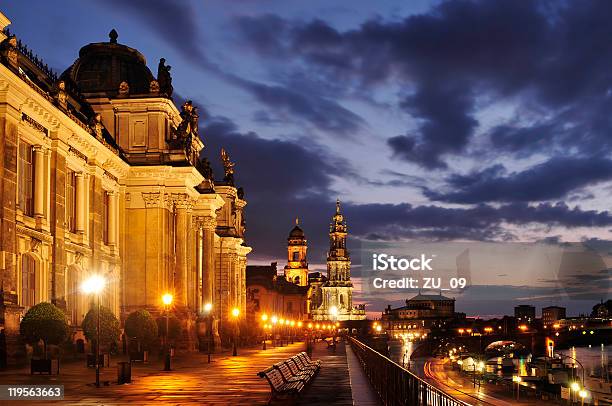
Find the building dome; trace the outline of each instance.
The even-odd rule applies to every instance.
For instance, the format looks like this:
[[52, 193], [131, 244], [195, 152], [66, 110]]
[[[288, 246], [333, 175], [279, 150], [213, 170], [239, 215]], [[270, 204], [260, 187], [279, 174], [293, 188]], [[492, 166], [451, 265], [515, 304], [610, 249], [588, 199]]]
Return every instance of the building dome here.
[[305, 236], [304, 232], [303, 231], [299, 226], [300, 225], [296, 225], [291, 231], [289, 235], [289, 239], [304, 238]]
[[[137, 50], [121, 44], [117, 43], [117, 32], [113, 29], [109, 34], [109, 42], [91, 43], [81, 48], [78, 59], [60, 76], [62, 80], [76, 84], [81, 93], [88, 97], [93, 95], [110, 97], [149, 94], [151, 83], [155, 78], [147, 66], [145, 57]], [[128, 88], [121, 84], [127, 82]]]

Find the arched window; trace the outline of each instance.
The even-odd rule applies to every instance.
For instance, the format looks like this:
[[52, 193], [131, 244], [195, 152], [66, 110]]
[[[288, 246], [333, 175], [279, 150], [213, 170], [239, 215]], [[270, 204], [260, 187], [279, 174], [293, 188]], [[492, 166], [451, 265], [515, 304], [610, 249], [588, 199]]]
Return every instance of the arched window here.
[[36, 303], [36, 293], [35, 295], [36, 279], [35, 275], [36, 261], [29, 255], [26, 254], [22, 255], [21, 274], [21, 303], [26, 309], [35, 305]]
[[81, 269], [78, 265], [72, 265], [68, 267], [67, 284], [67, 304], [70, 316], [71, 324], [76, 326], [80, 324], [83, 316], [83, 307], [81, 301], [82, 297], [79, 293], [82, 276]]
[[299, 285], [300, 283], [300, 277], [298, 276], [297, 275], [294, 279], [294, 283]]

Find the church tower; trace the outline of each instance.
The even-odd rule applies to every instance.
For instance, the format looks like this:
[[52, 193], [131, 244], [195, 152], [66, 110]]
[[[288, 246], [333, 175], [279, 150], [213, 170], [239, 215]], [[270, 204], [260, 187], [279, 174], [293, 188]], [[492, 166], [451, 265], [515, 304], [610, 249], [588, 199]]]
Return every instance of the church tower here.
[[291, 231], [288, 238], [288, 262], [284, 269], [285, 277], [288, 281], [296, 284], [300, 286], [308, 286], [308, 263], [306, 258], [307, 250], [307, 241], [304, 232], [299, 226], [299, 221], [296, 217], [295, 227]]
[[[312, 311], [312, 318], [316, 320], [361, 320], [365, 319], [365, 307], [361, 305], [354, 307], [352, 303], [353, 285], [351, 281], [350, 270], [351, 263], [349, 253], [346, 247], [347, 227], [343, 214], [341, 212], [340, 201], [337, 199], [335, 213], [332, 218], [329, 233], [330, 246], [327, 257], [327, 280], [321, 288], [321, 296], [322, 302], [318, 308]], [[336, 314], [332, 311], [335, 310]]]

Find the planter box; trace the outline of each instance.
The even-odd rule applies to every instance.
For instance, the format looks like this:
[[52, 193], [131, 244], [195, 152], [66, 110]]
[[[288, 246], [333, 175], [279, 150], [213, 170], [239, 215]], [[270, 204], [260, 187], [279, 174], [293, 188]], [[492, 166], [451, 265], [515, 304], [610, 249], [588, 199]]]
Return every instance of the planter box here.
[[[40, 374], [45, 373], [51, 375], [52, 371], [52, 360], [50, 359], [31, 359], [31, 374], [38, 373]], [[58, 371], [59, 369], [59, 364], [58, 366]]]
[[147, 362], [148, 360], [148, 351], [142, 351], [140, 352], [130, 352], [130, 361], [133, 362]]
[[[110, 355], [108, 354], [100, 354], [99, 357], [99, 363], [101, 367], [108, 366], [110, 366]], [[87, 354], [87, 367], [91, 367], [95, 368], [95, 354]]]
[[118, 362], [117, 366], [118, 378], [118, 384], [123, 384], [132, 382], [131, 381], [131, 363], [129, 362]]

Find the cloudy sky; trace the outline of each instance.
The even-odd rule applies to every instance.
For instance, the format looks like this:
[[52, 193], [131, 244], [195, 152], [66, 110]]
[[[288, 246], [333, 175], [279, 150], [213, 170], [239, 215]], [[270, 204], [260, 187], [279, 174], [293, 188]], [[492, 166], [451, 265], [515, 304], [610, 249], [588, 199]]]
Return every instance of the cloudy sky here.
[[[311, 269], [323, 268], [328, 224], [337, 196], [343, 201], [355, 251], [360, 239], [390, 240], [567, 241], [610, 239], [612, 220], [609, 210], [612, 191], [612, 29], [612, 3], [604, 1], [365, 1], [185, 1], [157, 0], [37, 1], [4, 3], [3, 12], [13, 21], [12, 30], [59, 73], [71, 64], [85, 43], [107, 41], [110, 29], [117, 29], [120, 42], [141, 50], [154, 73], [160, 56], [171, 65], [176, 99], [192, 99], [200, 107], [203, 138], [220, 174], [218, 151], [223, 145], [237, 163], [236, 181], [244, 187], [249, 204], [247, 214], [248, 239], [254, 262], [284, 261], [286, 237], [297, 215], [309, 239]], [[492, 312], [510, 312], [513, 304], [548, 294], [541, 285], [519, 273], [506, 278], [498, 287], [517, 286]], [[575, 301], [573, 312], [586, 311], [594, 302]], [[465, 299], [458, 307], [477, 314]]]

